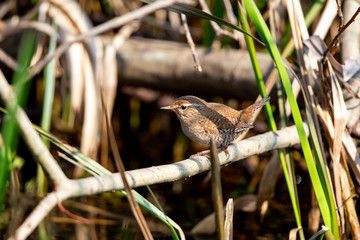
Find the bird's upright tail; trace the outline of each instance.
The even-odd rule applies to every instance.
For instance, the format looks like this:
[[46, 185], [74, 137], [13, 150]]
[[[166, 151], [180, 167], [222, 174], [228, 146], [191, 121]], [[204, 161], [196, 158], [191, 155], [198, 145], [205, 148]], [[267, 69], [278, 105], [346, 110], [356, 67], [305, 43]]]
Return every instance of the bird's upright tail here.
[[268, 96], [256, 102], [245, 109], [241, 112], [240, 116], [240, 120], [244, 120], [242, 121], [247, 122], [251, 124], [252, 124], [254, 120], [256, 111], [261, 108], [270, 100], [270, 96]]
[[270, 96], [268, 96], [256, 102], [252, 105], [250, 105], [255, 107], [254, 111], [255, 110], [256, 111], [258, 109], [263, 107], [266, 103], [267, 102], [271, 99]]

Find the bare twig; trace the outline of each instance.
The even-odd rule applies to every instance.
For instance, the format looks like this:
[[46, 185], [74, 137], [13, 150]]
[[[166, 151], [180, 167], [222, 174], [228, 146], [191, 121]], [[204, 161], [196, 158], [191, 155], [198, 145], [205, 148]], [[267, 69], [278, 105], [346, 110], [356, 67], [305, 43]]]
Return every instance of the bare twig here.
[[237, 20], [236, 16], [235, 16], [231, 5], [230, 0], [223, 0], [223, 1], [225, 8], [227, 16], [231, 24], [232, 23], [233, 25], [237, 25]]
[[0, 5], [0, 19], [3, 19], [4, 16], [14, 8], [15, 8], [16, 4], [16, 2], [11, 0], [8, 1], [1, 4]]
[[[153, 25], [159, 28], [173, 33], [177, 33], [184, 34], [184, 30], [182, 26], [180, 25], [176, 27], [172, 26], [169, 22], [160, 21], [160, 20], [151, 16], [145, 16], [145, 17], [141, 19], [141, 21], [150, 25]], [[191, 27], [190, 25], [190, 29], [193, 36], [197, 36], [197, 37], [201, 36], [202, 32], [200, 28], [196, 27]]]
[[51, 1], [49, 0], [42, 0], [38, 1], [36, 5], [25, 14], [25, 15], [21, 17], [21, 21], [29, 21], [35, 17], [38, 13], [39, 8], [44, 4], [42, 3], [49, 2]]
[[2, 40], [8, 35], [23, 31], [23, 30], [28, 29], [34, 29], [38, 31], [46, 34], [50, 36], [54, 34], [56, 34], [53, 29], [51, 25], [43, 22], [35, 21], [22, 21], [18, 24], [13, 26], [6, 26], [6, 28], [1, 28], [0, 26], [0, 41]]
[[1, 61], [11, 69], [15, 71], [18, 67], [18, 65], [16, 61], [10, 56], [0, 48], [0, 61]]
[[60, 203], [57, 204], [57, 205], [60, 210], [66, 215], [70, 218], [81, 222], [87, 224], [91, 223], [90, 222], [89, 220], [73, 213], [68, 210]]
[[[59, 195], [59, 192], [53, 192], [48, 194], [45, 198], [43, 198], [21, 226], [17, 229], [15, 235], [10, 237], [8, 240], [20, 240], [27, 239], [27, 238], [39, 224], [57, 204], [61, 198]], [[64, 194], [64, 191], [60, 193]]]
[[338, 14], [339, 22], [338, 31], [342, 31], [341, 30], [343, 27], [343, 13], [342, 13], [340, 0], [336, 0], [336, 2], [338, 9]]
[[360, 12], [360, 6], [351, 18], [338, 33], [332, 41], [326, 50], [323, 55], [322, 62], [325, 63], [327, 55], [329, 52], [334, 46], [344, 31], [349, 27], [352, 22], [354, 22], [357, 16]]
[[[230, 37], [234, 39], [234, 40], [238, 40], [238, 38], [235, 34], [221, 28], [216, 22], [210, 21], [210, 23], [214, 30], [217, 36], [221, 36], [222, 35]], [[203, 11], [209, 14], [211, 14], [210, 10], [207, 5], [205, 1], [206, 0], [199, 0], [199, 3]]]
[[[231, 24], [236, 25], [237, 25], [237, 19], [234, 13], [230, 0], [223, 0], [223, 1], [225, 8], [227, 17]], [[234, 34], [236, 37], [236, 38], [238, 41], [241, 48], [241, 49], [246, 48], [246, 44], [244, 38], [244, 36], [239, 31], [235, 31]]]
[[187, 41], [190, 47], [191, 51], [195, 64], [195, 68], [200, 72], [202, 72], [202, 68], [200, 64], [200, 61], [196, 52], [195, 45], [191, 36], [189, 26], [188, 26], [186, 17], [184, 14], [180, 14], [183, 24]]
[[[336, 0], [337, 7], [338, 9], [338, 13], [337, 13], [339, 21], [338, 30], [339, 33], [342, 29], [344, 25], [343, 23], [344, 17], [343, 19], [343, 14], [341, 8], [341, 4], [340, 0]], [[334, 47], [332, 47], [331, 51], [331, 55], [334, 55], [339, 45], [340, 41], [340, 39], [337, 39], [336, 44], [335, 42]]]

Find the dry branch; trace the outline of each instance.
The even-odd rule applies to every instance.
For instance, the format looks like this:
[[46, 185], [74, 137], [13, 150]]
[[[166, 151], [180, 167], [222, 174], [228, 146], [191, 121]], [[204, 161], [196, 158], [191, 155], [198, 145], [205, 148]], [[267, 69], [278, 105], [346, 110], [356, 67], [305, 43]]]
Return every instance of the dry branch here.
[[[110, 175], [91, 177], [74, 180], [70, 180], [72, 184], [67, 184], [67, 188], [61, 188], [45, 197], [17, 230], [13, 239], [25, 239], [37, 226], [47, 214], [55, 205], [54, 198], [61, 202], [72, 197], [85, 196], [110, 191], [123, 189], [124, 186], [119, 173], [115, 173]], [[134, 170], [126, 172], [126, 177], [131, 188], [160, 183], [169, 182], [190, 177], [210, 169], [210, 162], [208, 158], [203, 156], [199, 157], [187, 159], [176, 163]], [[269, 132], [246, 139], [228, 147], [228, 154], [220, 152], [219, 157], [220, 161], [220, 165], [226, 165], [231, 163], [248, 157], [254, 155], [280, 148], [289, 147], [300, 143], [295, 125], [276, 132]], [[308, 128], [305, 122], [306, 133], [308, 134]], [[19, 122], [20, 126], [23, 123]]]
[[[216, 89], [216, 94], [229, 97], [235, 97], [243, 99], [253, 99], [257, 97], [257, 86], [250, 59], [247, 51], [228, 49], [219, 49], [219, 50], [197, 47], [197, 54], [200, 60], [203, 71], [200, 73], [194, 69], [194, 62], [191, 53], [186, 44], [156, 40], [132, 38], [125, 42], [123, 46], [118, 52], [119, 84], [126, 85], [146, 87], [166, 91], [175, 91], [179, 93], [190, 94], [214, 94], [214, 89]], [[265, 79], [273, 68], [273, 62], [271, 58], [268, 54], [257, 53], [258, 60], [261, 64], [260, 67]]]
[[[128, 182], [132, 188], [141, 186], [167, 182], [171, 182], [177, 180], [190, 177], [208, 170], [210, 169], [210, 162], [207, 157], [201, 156], [191, 158], [175, 163], [128, 171], [126, 173]], [[253, 155], [259, 154], [276, 149], [281, 148], [289, 147], [299, 143], [299, 141], [295, 126], [292, 126], [276, 132], [269, 132], [246, 139], [228, 147], [228, 156], [223, 152], [219, 152], [220, 165], [226, 165], [235, 162]], [[77, 190], [80, 192], [75, 192], [73, 196], [77, 196], [100, 193], [106, 191], [110, 191], [114, 189], [123, 189], [123, 184], [118, 173], [114, 173], [114, 174], [107, 176], [85, 178], [72, 181], [77, 181], [81, 187]], [[307, 123], [305, 128], [307, 131]], [[87, 185], [91, 185], [90, 189]]]

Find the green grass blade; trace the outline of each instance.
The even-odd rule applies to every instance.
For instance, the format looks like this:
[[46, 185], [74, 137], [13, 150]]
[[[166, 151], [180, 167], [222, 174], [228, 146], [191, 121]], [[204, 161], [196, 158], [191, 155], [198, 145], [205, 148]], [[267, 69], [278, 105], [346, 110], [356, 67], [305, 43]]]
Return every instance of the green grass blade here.
[[[190, 16], [195, 17], [201, 18], [206, 20], [213, 21], [238, 31], [252, 38], [258, 42], [263, 45], [263, 42], [250, 34], [242, 29], [220, 18], [190, 6], [182, 4], [174, 4], [173, 6], [166, 8], [167, 10]], [[144, 2], [151, 3], [155, 2], [157, 0], [143, 0]]]
[[[292, 204], [297, 226], [300, 227], [299, 236], [300, 234], [300, 239], [305, 239], [302, 227], [300, 207], [297, 192], [297, 187], [295, 181], [293, 181], [294, 177], [294, 171], [292, 163], [289, 168], [285, 158], [284, 152], [279, 149], [278, 152], [279, 156], [282, 166], [290, 197]], [[264, 97], [267, 95], [264, 82], [257, 59], [256, 54], [255, 47], [254, 43], [252, 39], [245, 35], [245, 39], [248, 50], [254, 71], [256, 79], [259, 89], [261, 96]], [[265, 104], [265, 109], [267, 116], [270, 128], [273, 132], [277, 130], [276, 124], [271, 108], [270, 103]], [[239, 3], [239, 14], [240, 20], [242, 27], [245, 31], [251, 31], [245, 15]]]
[[[44, 94], [44, 99], [42, 116], [40, 125], [42, 129], [46, 131], [50, 131], [51, 124], [51, 120], [53, 105], [54, 96], [55, 88], [55, 59], [52, 59], [47, 65], [44, 70], [45, 89]], [[49, 54], [50, 54], [55, 50], [56, 46], [57, 37], [56, 30], [57, 28], [55, 23], [53, 23], [53, 29], [55, 30], [55, 34], [52, 35], [50, 39], [49, 46]], [[45, 144], [46, 142], [48, 147], [49, 145], [46, 139]]]
[[327, 176], [320, 176], [317, 170], [308, 139], [307, 138], [302, 124], [302, 120], [298, 106], [292, 90], [291, 83], [286, 71], [285, 67], [280, 54], [265, 22], [255, 4], [252, 0], [244, 0], [245, 7], [249, 16], [252, 20], [258, 32], [265, 44], [275, 62], [279, 72], [283, 85], [285, 91], [291, 106], [292, 115], [297, 129], [304, 155], [308, 168], [310, 176], [320, 208], [325, 225], [329, 228], [334, 236], [338, 239], [339, 237], [339, 233], [336, 212], [332, 204], [329, 204], [329, 201], [333, 201], [326, 184], [322, 178]]
[[[0, 150], [0, 211], [2, 210], [7, 192], [7, 181], [8, 183], [12, 162], [15, 157], [19, 139], [19, 135], [15, 115], [16, 109], [7, 109], [7, 115], [5, 118], [1, 128], [1, 132], [3, 140], [3, 146]], [[24, 34], [20, 44], [18, 55], [18, 68], [15, 72], [12, 81], [17, 98], [17, 102], [16, 106], [23, 106], [26, 104], [30, 89], [30, 82], [26, 81], [27, 72], [34, 52], [36, 39], [36, 32], [32, 31], [29, 31]]]
[[[267, 96], [264, 81], [262, 74], [260, 70], [259, 64], [257, 60], [255, 47], [254, 43], [251, 38], [250, 38], [246, 35], [244, 36], [252, 64], [256, 80], [259, 90], [260, 94], [263, 98]], [[271, 106], [269, 102], [267, 102], [264, 107], [268, 120], [270, 127], [271, 131], [276, 131], [277, 129], [275, 120], [272, 111]], [[239, 11], [240, 23], [244, 31], [250, 31], [250, 28], [244, 13], [243, 13], [241, 8], [239, 5]]]
[[[44, 70], [44, 75], [45, 87], [43, 104], [43, 108], [40, 125], [45, 131], [50, 131], [54, 96], [55, 88], [55, 59], [52, 59], [47, 65]], [[37, 196], [44, 196], [47, 191], [47, 183], [45, 175], [42, 168], [40, 164], [38, 164], [37, 175]], [[56, 49], [57, 35], [56, 31], [57, 27], [53, 21], [53, 28], [55, 33], [50, 37], [49, 46], [49, 55]], [[45, 138], [43, 138], [45, 145], [49, 148], [50, 145], [48, 140]]]
[[[148, 184], [146, 187], [153, 198], [157, 206], [157, 209], [161, 211], [163, 216], [165, 217], [165, 221], [162, 221], [167, 225], [168, 225], [172, 233], [173, 238], [175, 239], [179, 239], [179, 238], [176, 231], [175, 230], [173, 224], [178, 225], [166, 216], [165, 212], [161, 206], [155, 195], [152, 191]], [[183, 235], [181, 235], [181, 239], [185, 239], [185, 236]], [[179, 225], [178, 228], [180, 228]]]

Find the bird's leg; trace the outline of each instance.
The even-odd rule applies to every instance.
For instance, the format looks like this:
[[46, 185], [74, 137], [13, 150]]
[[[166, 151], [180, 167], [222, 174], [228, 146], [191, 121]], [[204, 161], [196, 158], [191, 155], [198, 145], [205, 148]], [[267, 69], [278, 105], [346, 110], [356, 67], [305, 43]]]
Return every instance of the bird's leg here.
[[191, 157], [202, 156], [207, 156], [205, 157], [210, 158], [210, 150], [206, 150], [199, 152], [190, 156], [191, 159]]
[[[211, 156], [210, 155], [210, 150], [205, 150], [200, 152], [199, 152], [190, 156], [191, 159], [191, 157], [202, 156], [206, 156], [209, 160]], [[227, 157], [227, 161], [229, 159], [230, 155], [227, 149], [227, 147], [223, 148], [217, 148], [218, 151], [224, 151]]]
[[227, 161], [230, 157], [229, 150], [228, 152], [227, 147], [223, 148], [220, 148], [220, 150], [224, 151], [227, 157], [226, 159]]

